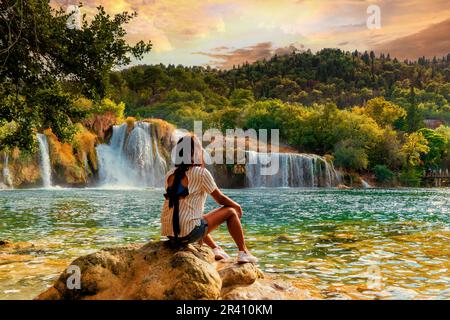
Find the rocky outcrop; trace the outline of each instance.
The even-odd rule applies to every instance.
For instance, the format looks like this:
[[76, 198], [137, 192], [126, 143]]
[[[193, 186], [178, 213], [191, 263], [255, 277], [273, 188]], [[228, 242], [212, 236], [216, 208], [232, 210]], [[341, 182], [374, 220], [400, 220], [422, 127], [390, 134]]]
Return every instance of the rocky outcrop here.
[[[110, 248], [79, 258], [72, 262], [71, 267], [62, 273], [53, 286], [38, 296], [36, 300], [59, 300], [63, 299], [76, 300], [127, 299], [133, 300], [158, 299], [178, 300], [209, 299], [300, 299], [311, 298], [288, 282], [269, 279], [253, 264], [237, 264], [231, 261], [225, 262], [215, 262], [213, 253], [207, 246], [189, 245], [183, 248], [170, 248], [166, 242], [152, 242], [143, 246], [135, 245], [117, 248]], [[76, 289], [69, 285], [74, 278], [76, 267], [80, 272], [80, 288]]]
[[67, 285], [73, 273], [65, 271], [58, 279], [53, 287], [38, 296], [37, 299], [92, 299], [96, 300], [107, 299], [196, 299], [218, 299], [220, 295], [221, 280], [217, 272], [212, 264], [214, 257], [210, 251], [200, 247], [189, 246], [181, 250], [172, 249], [161, 242], [147, 244], [142, 247], [133, 246], [105, 249], [89, 255], [81, 257], [72, 262], [71, 266], [78, 266], [81, 273], [80, 289], [70, 289]]

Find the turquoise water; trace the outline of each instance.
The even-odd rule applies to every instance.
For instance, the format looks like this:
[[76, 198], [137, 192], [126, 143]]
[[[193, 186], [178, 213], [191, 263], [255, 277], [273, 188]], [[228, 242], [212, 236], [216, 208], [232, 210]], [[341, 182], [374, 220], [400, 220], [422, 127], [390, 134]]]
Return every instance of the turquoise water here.
[[[326, 298], [341, 298], [343, 292], [353, 298], [450, 298], [450, 189], [343, 190], [329, 189], [243, 189], [224, 192], [240, 203], [244, 211], [243, 222], [249, 247], [260, 259], [260, 266], [266, 273], [291, 278], [311, 284]], [[0, 299], [30, 299], [46, 288], [72, 259], [105, 246], [159, 239], [159, 216], [162, 203], [162, 190], [121, 190], [67, 189], [37, 190], [0, 191], [0, 238], [15, 242], [31, 242], [35, 246], [18, 252], [0, 250]], [[224, 248], [235, 255], [234, 244], [223, 227], [213, 234]], [[213, 209], [214, 203], [208, 200], [207, 209]], [[372, 282], [374, 269], [376, 274], [375, 287]]]

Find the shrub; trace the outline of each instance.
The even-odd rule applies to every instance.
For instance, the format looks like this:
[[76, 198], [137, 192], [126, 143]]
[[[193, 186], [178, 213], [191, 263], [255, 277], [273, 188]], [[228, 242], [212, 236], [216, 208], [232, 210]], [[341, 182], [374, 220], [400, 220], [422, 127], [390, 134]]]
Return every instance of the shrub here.
[[366, 169], [368, 165], [368, 157], [366, 151], [362, 148], [358, 147], [346, 142], [342, 142], [337, 144], [334, 155], [335, 157], [335, 164], [339, 167], [347, 169], [359, 170]]
[[376, 165], [373, 170], [376, 178], [376, 181], [383, 184], [390, 183], [392, 182], [395, 175], [387, 166], [383, 165]]
[[400, 175], [400, 181], [402, 185], [412, 187], [419, 187], [421, 182], [421, 178], [423, 174], [423, 171], [417, 168], [411, 168], [403, 171]]

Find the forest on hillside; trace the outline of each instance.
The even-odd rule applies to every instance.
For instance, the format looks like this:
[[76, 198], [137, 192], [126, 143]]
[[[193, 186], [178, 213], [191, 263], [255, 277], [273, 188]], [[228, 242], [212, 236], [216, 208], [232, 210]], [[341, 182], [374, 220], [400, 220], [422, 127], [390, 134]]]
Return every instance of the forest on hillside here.
[[[206, 126], [224, 130], [230, 128], [279, 129], [283, 141], [303, 152], [309, 152], [332, 155], [337, 166], [352, 171], [375, 171], [379, 182], [389, 182], [395, 177], [394, 171], [400, 172], [400, 179], [407, 183], [417, 183], [425, 170], [435, 170], [449, 167], [449, 150], [450, 131], [447, 125], [450, 120], [450, 55], [428, 59], [423, 57], [415, 61], [399, 61], [388, 54], [376, 55], [372, 52], [347, 52], [337, 49], [324, 49], [316, 53], [308, 51], [273, 57], [269, 60], [236, 66], [230, 70], [219, 70], [206, 67], [189, 67], [169, 65], [142, 65], [111, 73], [111, 96], [116, 102], [124, 101], [127, 115], [139, 117], [154, 117], [164, 119], [181, 127], [191, 129], [194, 120], [202, 120]], [[440, 128], [426, 128], [425, 120], [440, 124]]]

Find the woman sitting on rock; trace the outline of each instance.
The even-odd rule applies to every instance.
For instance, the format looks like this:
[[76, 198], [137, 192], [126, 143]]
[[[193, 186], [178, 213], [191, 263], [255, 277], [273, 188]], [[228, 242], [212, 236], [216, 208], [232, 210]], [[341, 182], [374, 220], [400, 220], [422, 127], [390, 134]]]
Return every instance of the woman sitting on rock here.
[[[203, 150], [199, 139], [192, 135], [187, 135], [178, 140], [175, 150], [175, 168], [167, 172], [165, 185], [166, 189], [165, 200], [161, 214], [162, 235], [168, 237], [174, 244], [184, 244], [196, 242], [204, 242], [213, 249], [215, 256], [217, 260], [230, 258], [225, 251], [215, 244], [210, 233], [226, 221], [228, 230], [239, 249], [238, 258], [238, 263], [257, 262], [256, 258], [248, 252], [245, 243], [243, 231], [240, 219], [242, 215], [242, 209], [239, 205], [221, 192], [218, 188], [210, 172], [204, 167]], [[204, 207], [208, 193], [221, 207], [203, 215]]]

